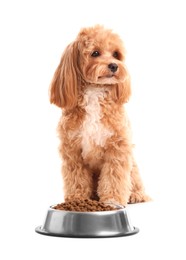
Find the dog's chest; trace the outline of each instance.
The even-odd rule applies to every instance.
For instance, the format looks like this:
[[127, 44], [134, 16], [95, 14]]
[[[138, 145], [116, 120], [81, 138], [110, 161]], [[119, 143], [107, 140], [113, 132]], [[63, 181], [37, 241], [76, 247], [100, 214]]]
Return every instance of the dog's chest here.
[[113, 135], [112, 131], [106, 128], [101, 121], [103, 115], [100, 103], [104, 100], [105, 96], [105, 92], [104, 88], [95, 88], [91, 87], [86, 90], [84, 96], [85, 119], [84, 119], [81, 130], [81, 138], [82, 154], [83, 158], [87, 158], [86, 157], [94, 148], [96, 146], [104, 147], [105, 144], [107, 139]]

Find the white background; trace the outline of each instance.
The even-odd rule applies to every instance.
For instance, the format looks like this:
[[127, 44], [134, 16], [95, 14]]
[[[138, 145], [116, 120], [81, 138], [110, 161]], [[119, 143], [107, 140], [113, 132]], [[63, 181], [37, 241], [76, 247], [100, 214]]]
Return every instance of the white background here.
[[[186, 259], [183, 236], [185, 232], [185, 200], [186, 196], [185, 185], [185, 150], [186, 140], [185, 135], [186, 89], [186, 34], [186, 12], [185, 1], [177, 0], [173, 1], [127, 0], [88, 1], [78, 0], [59, 1], [53, 0], [37, 1], [31, 0], [20, 1], [0, 0], [0, 161], [0, 201], [1, 205], [0, 224], [1, 248], [2, 259], [65, 259], [89, 259], [165, 259]], [[127, 51], [127, 63], [132, 79], [133, 96], [127, 107], [132, 122], [136, 156], [147, 191], [154, 201], [150, 203], [133, 205], [128, 208], [133, 225], [140, 228], [140, 233], [130, 237], [103, 239], [76, 239], [47, 237], [39, 235], [34, 232], [35, 227], [42, 224], [48, 206], [63, 201], [62, 182], [60, 172], [60, 161], [57, 149], [58, 145], [58, 140], [56, 136], [56, 128], [60, 113], [60, 109], [49, 104], [48, 89], [50, 82], [63, 50], [69, 42], [73, 41], [80, 28], [100, 23], [120, 34], [124, 41]]]

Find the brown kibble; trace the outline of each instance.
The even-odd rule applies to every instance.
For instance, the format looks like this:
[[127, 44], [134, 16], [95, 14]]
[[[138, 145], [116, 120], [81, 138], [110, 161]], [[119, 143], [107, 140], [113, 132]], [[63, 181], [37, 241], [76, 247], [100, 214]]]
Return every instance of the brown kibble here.
[[52, 208], [59, 210], [71, 211], [84, 212], [88, 212], [105, 211], [109, 211], [116, 210], [115, 208], [109, 205], [107, 205], [102, 202], [96, 201], [97, 200], [92, 200], [88, 199], [84, 200], [76, 199], [78, 200], [70, 201], [69, 200], [63, 203], [59, 204], [58, 204]]

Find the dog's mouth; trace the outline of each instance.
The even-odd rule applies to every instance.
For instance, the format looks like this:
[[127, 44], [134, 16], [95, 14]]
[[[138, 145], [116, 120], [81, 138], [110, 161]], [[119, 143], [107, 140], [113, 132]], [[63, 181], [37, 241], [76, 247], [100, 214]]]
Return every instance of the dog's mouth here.
[[99, 76], [98, 79], [107, 78], [111, 78], [115, 76], [114, 74], [108, 74], [110, 75]]

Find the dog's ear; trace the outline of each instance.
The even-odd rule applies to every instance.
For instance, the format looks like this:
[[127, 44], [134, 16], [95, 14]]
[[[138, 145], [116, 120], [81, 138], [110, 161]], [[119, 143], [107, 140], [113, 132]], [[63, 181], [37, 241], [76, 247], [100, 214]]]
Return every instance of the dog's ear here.
[[79, 82], [78, 73], [78, 54], [79, 56], [78, 49], [78, 42], [74, 42], [69, 45], [68, 45], [63, 54], [61, 58], [60, 64], [58, 66], [55, 72], [51, 83], [50, 90], [50, 102], [62, 108], [69, 109], [71, 109], [76, 106], [77, 102], [78, 90], [78, 80]]
[[131, 95], [131, 85], [130, 76], [128, 72], [127, 71], [126, 69], [126, 75], [124, 81], [120, 83], [115, 84], [115, 87], [113, 89], [113, 96], [117, 103], [121, 104], [126, 103], [128, 102]]

